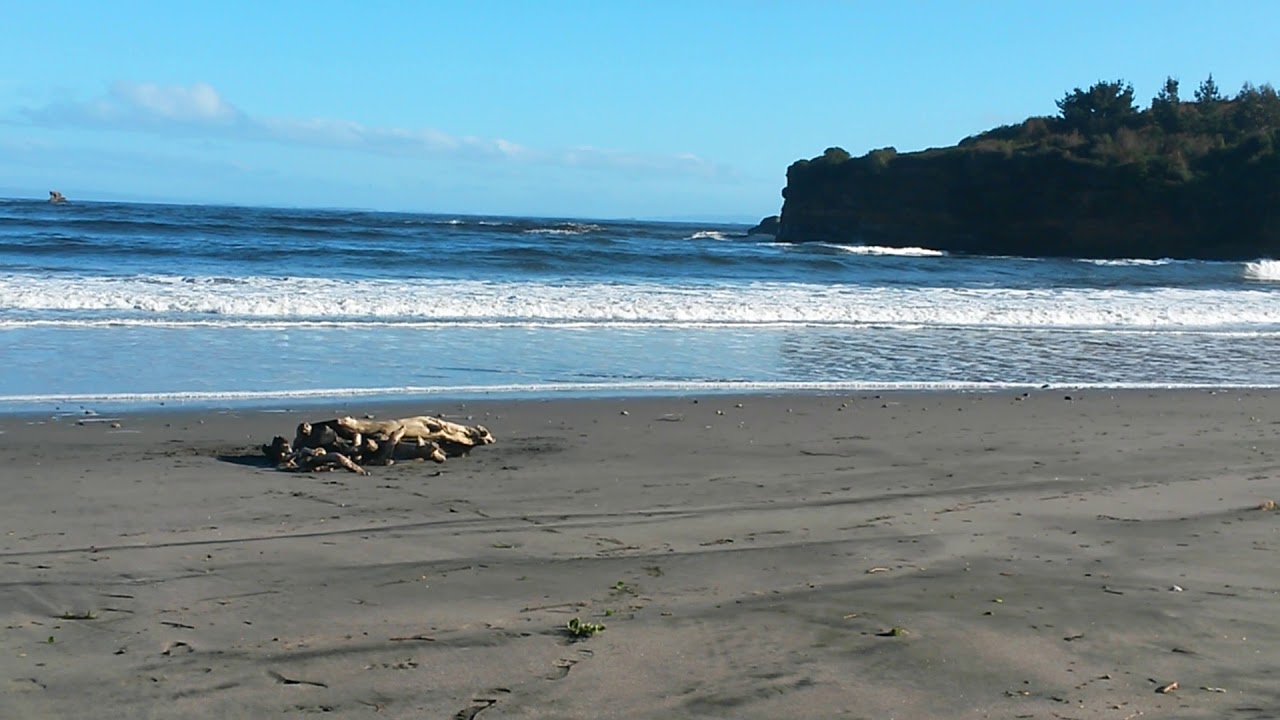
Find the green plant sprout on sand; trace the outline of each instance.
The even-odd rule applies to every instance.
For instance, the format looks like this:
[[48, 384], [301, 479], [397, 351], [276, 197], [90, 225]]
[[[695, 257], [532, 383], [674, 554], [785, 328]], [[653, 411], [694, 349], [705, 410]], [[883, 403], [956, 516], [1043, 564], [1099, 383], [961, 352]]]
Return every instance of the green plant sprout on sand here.
[[68, 620], [92, 620], [97, 619], [97, 615], [92, 611], [77, 612], [67, 611], [58, 616], [59, 619]]
[[578, 616], [567, 621], [566, 628], [570, 635], [576, 638], [587, 638], [605, 630], [606, 626], [604, 624], [581, 620]]

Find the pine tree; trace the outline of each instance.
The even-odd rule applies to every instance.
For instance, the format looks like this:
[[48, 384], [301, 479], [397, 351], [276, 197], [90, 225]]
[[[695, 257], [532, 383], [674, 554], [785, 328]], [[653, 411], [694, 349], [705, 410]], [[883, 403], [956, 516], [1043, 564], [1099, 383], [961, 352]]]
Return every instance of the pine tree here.
[[1206, 80], [1202, 82], [1195, 92], [1195, 99], [1197, 103], [1206, 104], [1211, 104], [1220, 102], [1224, 100], [1216, 83], [1211, 73]]

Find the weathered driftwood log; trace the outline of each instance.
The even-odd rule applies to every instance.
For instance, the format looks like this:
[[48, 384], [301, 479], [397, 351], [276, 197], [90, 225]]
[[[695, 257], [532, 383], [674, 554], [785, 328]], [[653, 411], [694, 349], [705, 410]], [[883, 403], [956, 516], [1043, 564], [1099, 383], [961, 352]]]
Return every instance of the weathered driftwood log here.
[[284, 437], [276, 436], [271, 444], [262, 446], [264, 454], [281, 470], [310, 472], [342, 468], [355, 473], [365, 475], [369, 474], [366, 470], [342, 452], [330, 452], [322, 447], [303, 447], [294, 449]]
[[343, 468], [355, 473], [368, 474], [361, 464], [392, 465], [396, 460], [423, 459], [444, 462], [447, 457], [465, 454], [474, 446], [494, 443], [494, 438], [484, 426], [466, 426], [430, 416], [418, 416], [392, 420], [357, 419], [346, 417], [312, 423], [299, 423], [292, 445], [286, 438], [277, 436], [271, 444], [262, 446], [263, 452], [279, 470], [313, 471]]
[[388, 436], [399, 429], [403, 429], [402, 439], [419, 439], [438, 443], [445, 447], [450, 447], [458, 450], [460, 454], [478, 445], [493, 444], [494, 439], [490, 432], [482, 425], [467, 426], [430, 416], [416, 416], [392, 420], [357, 419], [352, 417], [344, 417], [336, 419], [337, 424], [351, 434], [381, 435]]

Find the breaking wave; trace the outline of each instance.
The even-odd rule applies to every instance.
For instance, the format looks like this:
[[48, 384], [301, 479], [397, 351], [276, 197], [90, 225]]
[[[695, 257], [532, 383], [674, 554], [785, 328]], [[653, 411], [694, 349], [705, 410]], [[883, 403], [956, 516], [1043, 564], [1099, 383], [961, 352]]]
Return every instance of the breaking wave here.
[[1280, 281], [1280, 261], [1264, 259], [1245, 263], [1243, 276], [1248, 279], [1263, 281]]
[[885, 287], [774, 282], [684, 284], [579, 282], [412, 280], [347, 280], [312, 278], [147, 276], [78, 278], [14, 274], [0, 277], [0, 328], [53, 322], [165, 322], [213, 319], [241, 324], [264, 322], [398, 322], [616, 325], [629, 323], [689, 326], [776, 325], [832, 325], [916, 327], [1220, 330], [1280, 330], [1280, 294], [1266, 290], [1159, 288], [1150, 289]]
[[826, 243], [818, 243], [818, 245], [835, 249], [852, 254], [863, 255], [917, 257], [940, 257], [948, 255], [943, 251], [918, 247], [899, 247], [856, 245], [849, 245]]
[[1087, 263], [1102, 266], [1123, 267], [1160, 266], [1169, 264], [1174, 261], [1167, 259], [1154, 259], [1132, 258], [1127, 258], [1123, 259], [1078, 259], [1079, 262]]
[[523, 230], [525, 234], [554, 235], [579, 235], [601, 231], [605, 228], [599, 225], [587, 223], [561, 223], [547, 227], [536, 227]]
[[722, 240], [726, 240], [728, 237], [727, 233], [720, 231], [697, 231], [691, 235], [688, 239], [696, 240], [699, 239]]

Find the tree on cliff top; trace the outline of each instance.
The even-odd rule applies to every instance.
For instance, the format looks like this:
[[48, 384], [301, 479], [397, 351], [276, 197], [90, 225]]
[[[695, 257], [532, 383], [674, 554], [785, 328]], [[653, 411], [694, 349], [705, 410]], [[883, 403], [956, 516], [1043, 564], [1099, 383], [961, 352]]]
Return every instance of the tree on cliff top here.
[[1178, 132], [1182, 126], [1180, 114], [1181, 101], [1179, 97], [1179, 81], [1171, 77], [1167, 77], [1165, 82], [1158, 94], [1151, 101], [1151, 113], [1156, 122], [1165, 132], [1170, 133]]
[[1109, 132], [1123, 126], [1137, 116], [1137, 109], [1134, 103], [1134, 91], [1132, 85], [1122, 80], [1113, 82], [1099, 81], [1085, 91], [1077, 87], [1055, 103], [1061, 114], [1061, 122], [1068, 132], [1075, 130], [1088, 134]]
[[1223, 101], [1225, 99], [1221, 94], [1217, 85], [1211, 73], [1206, 80], [1202, 82], [1195, 92], [1195, 99], [1197, 103], [1209, 104]]
[[837, 165], [847, 161], [852, 157], [847, 151], [840, 147], [828, 147], [824, 153], [818, 160]]

